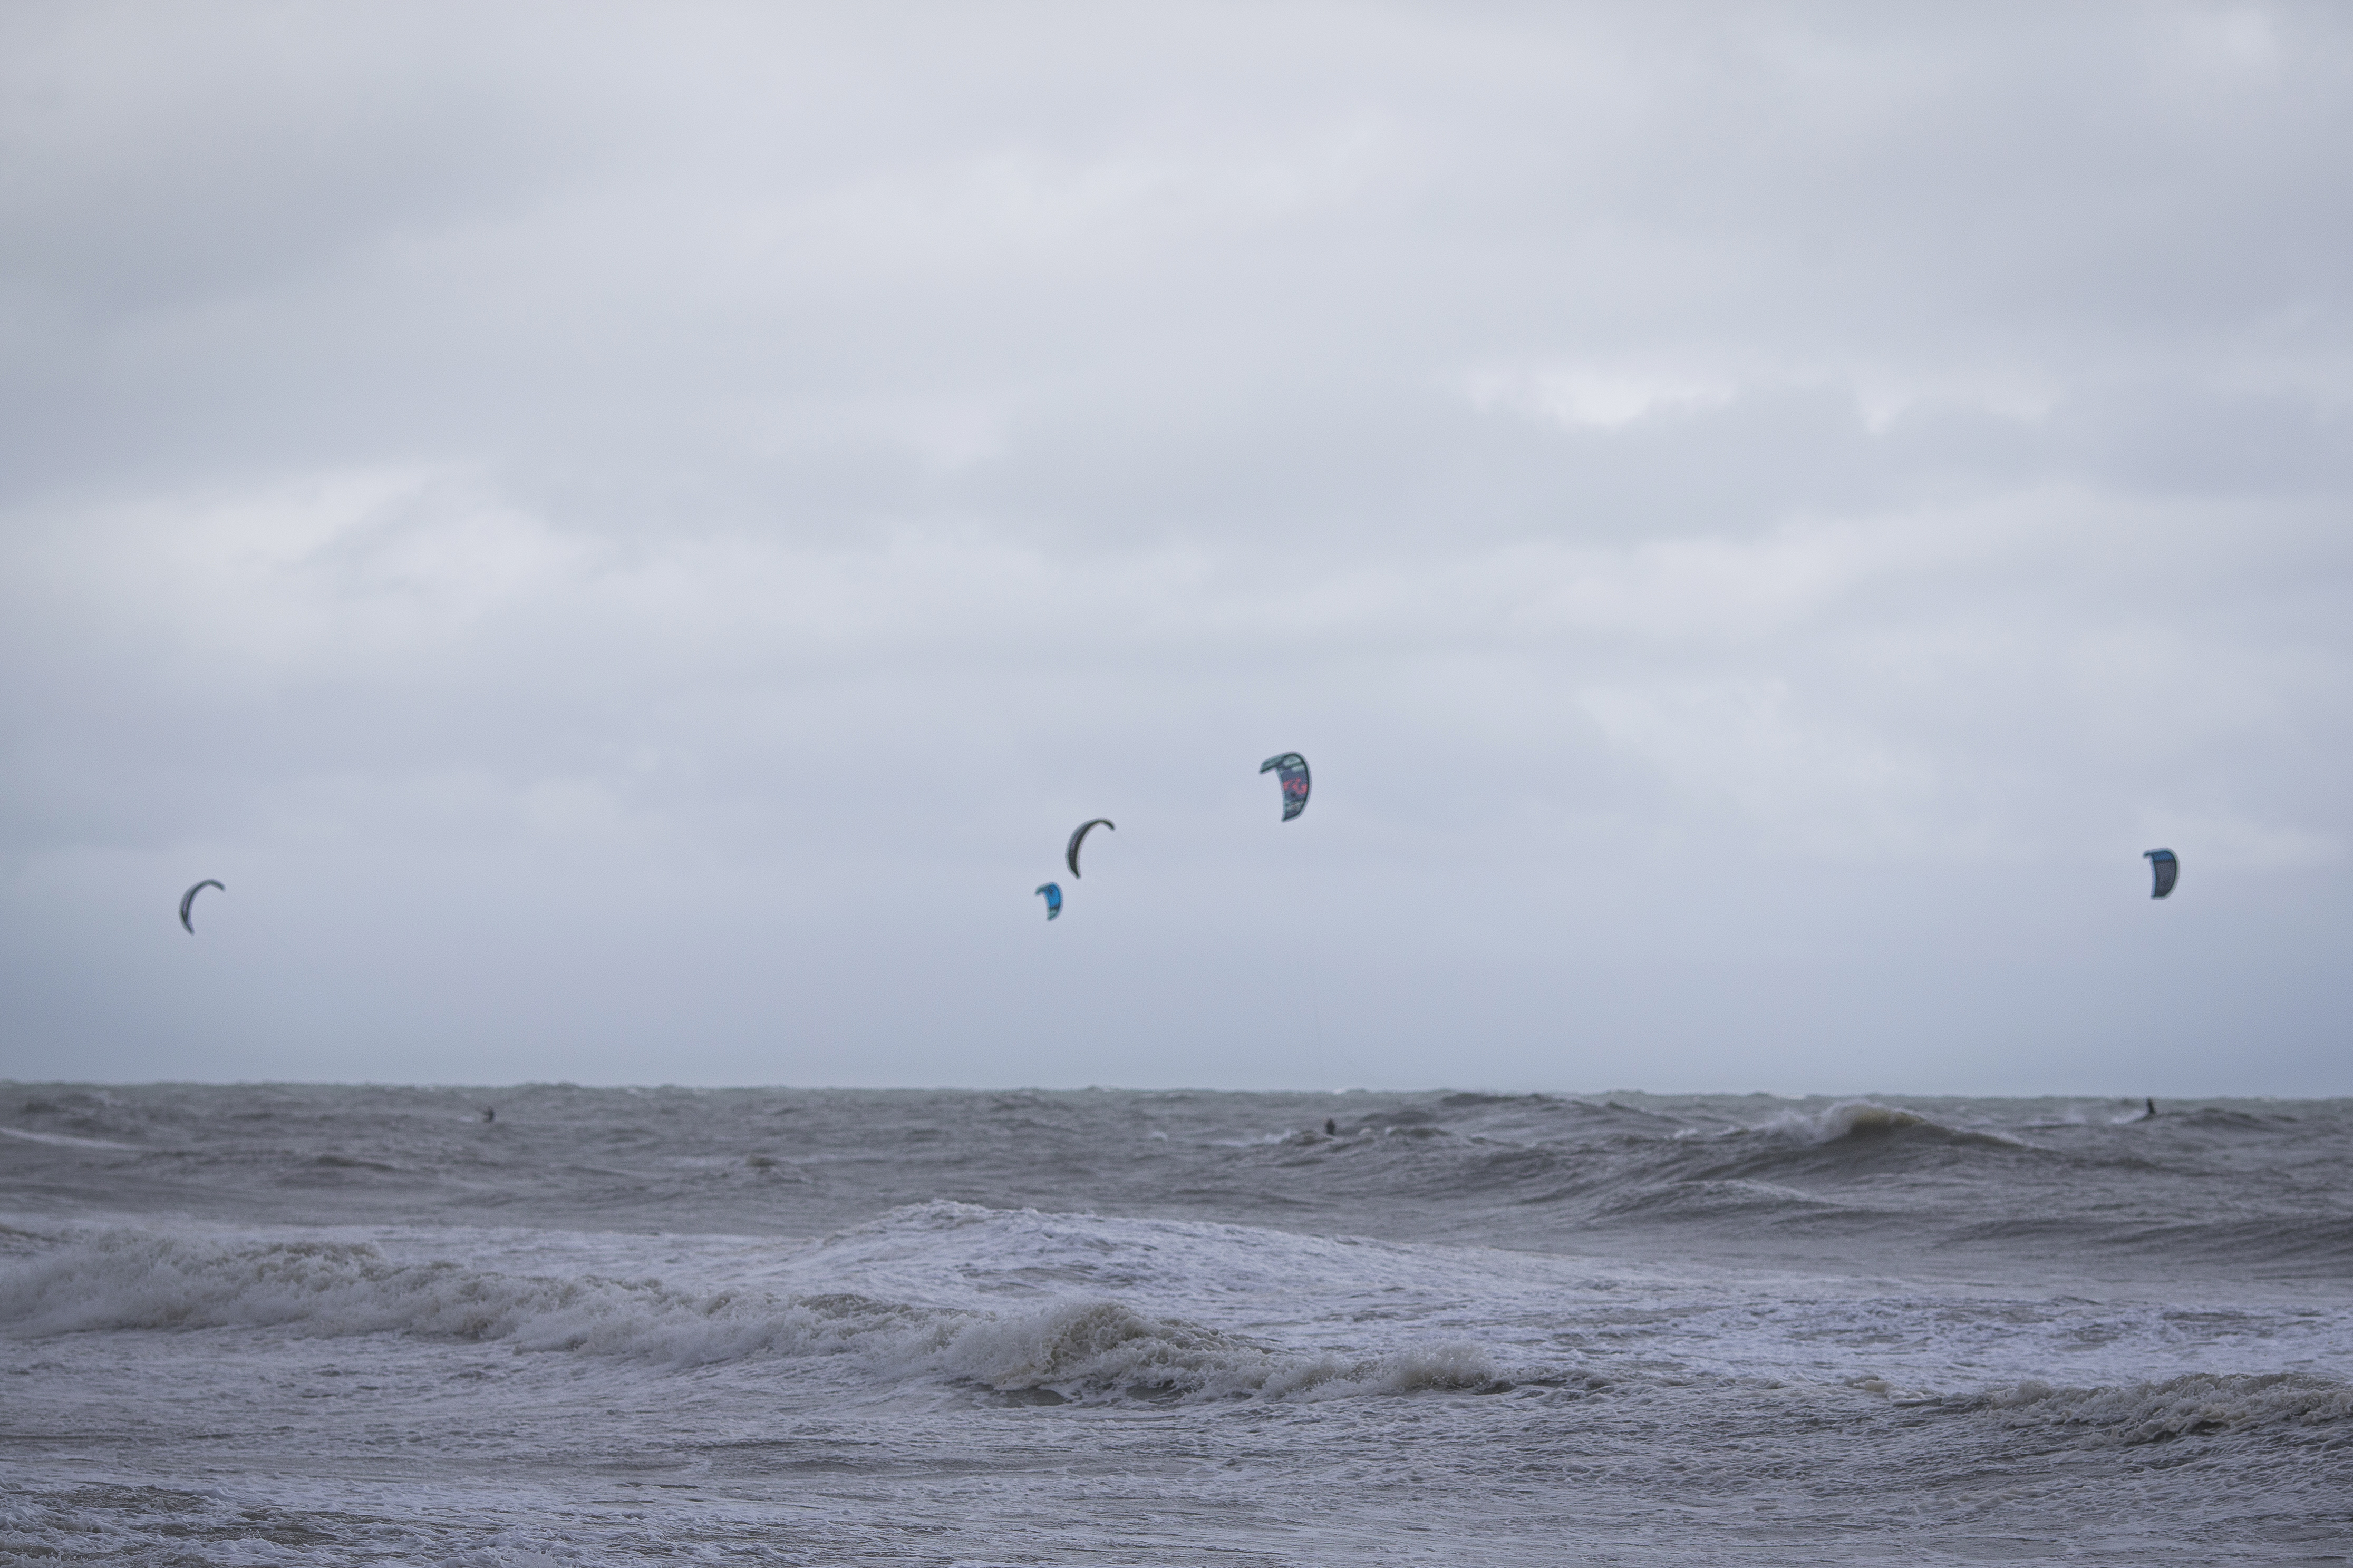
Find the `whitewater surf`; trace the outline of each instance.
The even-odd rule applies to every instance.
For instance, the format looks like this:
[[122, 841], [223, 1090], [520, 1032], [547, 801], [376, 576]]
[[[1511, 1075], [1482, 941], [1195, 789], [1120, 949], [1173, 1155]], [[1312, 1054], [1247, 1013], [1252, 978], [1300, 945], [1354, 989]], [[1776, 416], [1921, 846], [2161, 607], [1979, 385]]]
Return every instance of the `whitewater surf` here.
[[0, 1093], [0, 1554], [28, 1561], [596, 1563], [1948, 1562], [2105, 1555], [2139, 1562], [2305, 1561], [2344, 1552], [2353, 1477], [2353, 1102], [2177, 1102], [2149, 1121], [2137, 1100], [1778, 1100], [1758, 1097], [860, 1092], [14, 1085]]

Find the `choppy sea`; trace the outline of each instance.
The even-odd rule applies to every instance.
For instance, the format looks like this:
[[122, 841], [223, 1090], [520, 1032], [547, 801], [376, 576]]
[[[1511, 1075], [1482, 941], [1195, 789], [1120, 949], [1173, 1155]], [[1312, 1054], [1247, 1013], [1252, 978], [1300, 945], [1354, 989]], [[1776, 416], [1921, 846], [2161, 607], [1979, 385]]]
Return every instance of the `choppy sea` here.
[[967, 1092], [0, 1084], [0, 1558], [34, 1563], [2344, 1563], [2353, 1548], [2353, 1101], [2140, 1101], [1346, 1093]]

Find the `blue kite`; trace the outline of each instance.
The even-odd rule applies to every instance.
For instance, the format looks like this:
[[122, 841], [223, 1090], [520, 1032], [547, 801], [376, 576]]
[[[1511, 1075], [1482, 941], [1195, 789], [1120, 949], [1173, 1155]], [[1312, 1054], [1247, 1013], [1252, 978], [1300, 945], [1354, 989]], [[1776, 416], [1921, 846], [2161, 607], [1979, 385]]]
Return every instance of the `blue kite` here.
[[1294, 752], [1281, 754], [1264, 761], [1258, 771], [1262, 773], [1271, 771], [1277, 772], [1282, 792], [1283, 822], [1301, 816], [1308, 804], [1311, 782], [1307, 762], [1301, 754]]
[[1106, 818], [1096, 818], [1081, 825], [1071, 836], [1066, 847], [1066, 864], [1074, 879], [1080, 877], [1079, 856], [1082, 845], [1089, 833], [1094, 826], [1100, 826], [1115, 832], [1115, 825]]
[[225, 892], [225, 885], [216, 879], [206, 879], [192, 886], [184, 893], [179, 905], [179, 917], [184, 928], [193, 935], [192, 913], [194, 903], [198, 893], [206, 888], [218, 889]]

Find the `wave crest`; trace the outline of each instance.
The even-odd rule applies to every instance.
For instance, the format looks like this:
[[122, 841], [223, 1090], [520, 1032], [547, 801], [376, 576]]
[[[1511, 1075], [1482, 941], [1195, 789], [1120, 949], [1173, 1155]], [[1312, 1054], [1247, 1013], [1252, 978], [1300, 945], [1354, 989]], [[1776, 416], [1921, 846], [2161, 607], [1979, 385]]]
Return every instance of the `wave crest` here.
[[1866, 1099], [1843, 1100], [1816, 1111], [1793, 1110], [1781, 1112], [1754, 1129], [1755, 1132], [1809, 1146], [1881, 1140], [1902, 1134], [1930, 1137], [1943, 1141], [2023, 1148], [2018, 1140], [1982, 1131], [1951, 1127], [1919, 1113]]
[[106, 1233], [0, 1274], [0, 1324], [34, 1335], [97, 1331], [283, 1327], [320, 1337], [398, 1332], [468, 1341], [507, 1341], [531, 1351], [582, 1351], [689, 1364], [773, 1352], [808, 1354], [852, 1349], [873, 1335], [936, 1329], [932, 1320], [952, 1317], [844, 1294], [782, 1299], [733, 1291], [684, 1293], [651, 1279], [625, 1280], [590, 1275], [562, 1279], [500, 1274], [447, 1262], [399, 1263], [367, 1243], [212, 1243], [125, 1229]]
[[2020, 1424], [2077, 1425], [2108, 1429], [2119, 1442], [2133, 1444], [2157, 1441], [2189, 1434], [2277, 1424], [2315, 1425], [2353, 1417], [2353, 1385], [2298, 1373], [2259, 1374], [2192, 1373], [2160, 1382], [2101, 1388], [2063, 1387], [2031, 1380], [1987, 1394], [1984, 1406], [2006, 1414]]
[[[849, 1291], [781, 1296], [757, 1290], [683, 1291], [652, 1279], [515, 1276], [446, 1262], [400, 1263], [368, 1243], [199, 1241], [135, 1230], [106, 1232], [0, 1273], [0, 1327], [25, 1336], [108, 1331], [275, 1328], [315, 1338], [396, 1333], [472, 1342], [505, 1342], [519, 1351], [581, 1352], [686, 1366], [766, 1358], [847, 1357], [881, 1384], [925, 1376], [1009, 1394], [1042, 1392], [1067, 1400], [1321, 1397], [1483, 1387], [1498, 1380], [1484, 1350], [1447, 1342], [1368, 1358], [1281, 1351], [1246, 1337], [1101, 1298], [1061, 1299], [1011, 1311], [907, 1304]], [[932, 1205], [907, 1218], [916, 1227], [958, 1227], [988, 1212]]]

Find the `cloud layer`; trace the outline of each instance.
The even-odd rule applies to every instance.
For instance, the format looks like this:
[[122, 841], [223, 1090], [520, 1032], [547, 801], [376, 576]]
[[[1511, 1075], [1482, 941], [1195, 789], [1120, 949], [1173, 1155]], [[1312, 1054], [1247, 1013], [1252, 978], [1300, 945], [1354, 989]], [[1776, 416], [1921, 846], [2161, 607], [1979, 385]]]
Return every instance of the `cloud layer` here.
[[[744, 6], [19, 7], [0, 22], [0, 927], [8, 1076], [1982, 1089], [2339, 1092], [2353, 721], [2352, 25], [2328, 6], [1581, 8], [1498, 6], [869, 8], [851, 17]], [[1029, 894], [1089, 815], [1115, 819], [1051, 929]], [[1310, 814], [1282, 826], [1259, 759], [1294, 747], [1317, 766]], [[2180, 851], [2182, 891], [2151, 906], [2141, 849]], [[191, 942], [172, 902], [198, 876], [225, 880]]]

